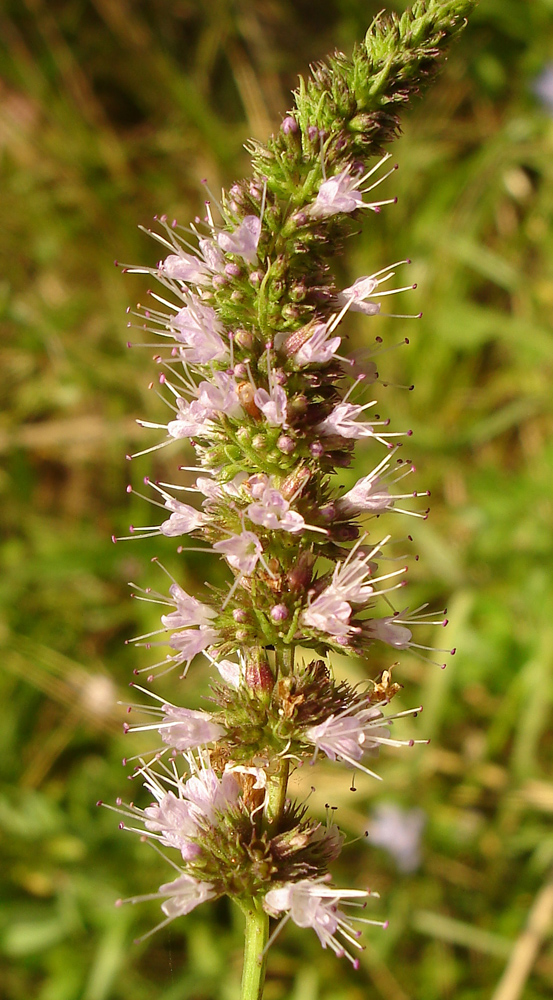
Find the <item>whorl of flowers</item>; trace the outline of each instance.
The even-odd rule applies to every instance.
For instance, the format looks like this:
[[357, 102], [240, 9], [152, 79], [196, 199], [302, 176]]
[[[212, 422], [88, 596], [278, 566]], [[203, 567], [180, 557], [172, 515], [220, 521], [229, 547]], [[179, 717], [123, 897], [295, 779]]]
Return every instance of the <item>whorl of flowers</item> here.
[[[136, 768], [152, 798], [150, 806], [114, 806], [156, 843], [176, 853], [177, 877], [156, 892], [167, 922], [205, 901], [227, 893], [259, 921], [278, 915], [314, 929], [323, 944], [357, 964], [358, 933], [337, 904], [368, 898], [368, 890], [337, 890], [328, 885], [327, 865], [339, 854], [342, 838], [336, 827], [311, 820], [286, 795], [290, 766], [324, 757], [375, 774], [366, 764], [384, 746], [414, 743], [389, 736], [394, 719], [420, 709], [390, 715], [386, 708], [397, 689], [386, 672], [361, 689], [335, 680], [323, 657], [332, 650], [368, 658], [375, 641], [395, 649], [420, 648], [411, 631], [419, 622], [445, 624], [443, 617], [393, 608], [407, 568], [384, 560], [389, 538], [380, 534], [374, 517], [386, 510], [426, 516], [402, 481], [413, 469], [398, 449], [411, 432], [377, 415], [378, 374], [372, 361], [359, 373], [348, 357], [344, 321], [349, 310], [363, 313], [373, 328], [390, 297], [415, 287], [402, 277], [409, 260], [387, 264], [343, 289], [336, 286], [331, 262], [361, 223], [395, 202], [384, 183], [396, 169], [381, 147], [398, 132], [398, 112], [432, 71], [449, 37], [460, 28], [472, 2], [427, 0], [399, 18], [378, 17], [349, 62], [341, 53], [317, 67], [295, 95], [296, 105], [266, 147], [252, 143], [253, 177], [233, 184], [218, 203], [206, 202], [206, 216], [187, 227], [161, 216], [153, 233], [163, 251], [156, 268], [125, 268], [152, 275], [159, 283], [148, 307], [137, 306], [138, 326], [161, 339], [157, 361], [170, 412], [166, 423], [141, 422], [158, 434], [152, 448], [170, 446], [179, 465], [181, 439], [193, 442], [198, 473], [187, 471], [175, 485], [146, 480], [161, 513], [158, 524], [131, 528], [131, 535], [188, 536], [227, 565], [228, 583], [219, 591], [211, 585], [192, 597], [173, 580], [168, 595], [144, 591], [145, 597], [166, 604], [158, 633], [136, 641], [169, 650], [148, 667], [149, 681], [175, 667], [183, 678], [194, 660], [215, 679], [209, 713], [180, 707], [141, 687], [152, 703], [137, 705], [151, 721], [125, 728], [159, 732], [153, 758]], [[343, 496], [334, 484], [333, 473], [350, 465], [356, 439], [371, 449], [373, 469]], [[294, 658], [298, 644], [315, 652], [309, 663]]]

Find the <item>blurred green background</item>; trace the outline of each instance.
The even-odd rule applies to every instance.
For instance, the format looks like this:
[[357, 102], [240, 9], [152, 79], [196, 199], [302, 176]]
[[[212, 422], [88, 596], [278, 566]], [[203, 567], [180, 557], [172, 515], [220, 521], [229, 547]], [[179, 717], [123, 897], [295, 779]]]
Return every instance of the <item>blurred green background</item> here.
[[[335, 46], [348, 50], [363, 34], [382, 0], [211, 0], [3, 0], [0, 4], [0, 245], [2, 522], [0, 644], [2, 649], [0, 747], [0, 994], [11, 1000], [235, 1000], [241, 964], [241, 918], [225, 901], [205, 906], [141, 945], [132, 941], [159, 920], [156, 903], [114, 909], [114, 899], [154, 889], [171, 875], [160, 859], [134, 836], [118, 831], [116, 817], [93, 804], [127, 792], [122, 755], [134, 752], [120, 732], [130, 671], [152, 655], [125, 645], [124, 638], [156, 626], [156, 609], [129, 600], [127, 580], [164, 589], [164, 578], [148, 559], [158, 554], [192, 590], [205, 578], [199, 561], [178, 559], [166, 539], [111, 545], [110, 534], [150, 520], [149, 508], [124, 492], [129, 476], [174, 478], [175, 450], [126, 464], [125, 453], [154, 442], [133, 420], [163, 412], [148, 384], [154, 373], [150, 349], [127, 350], [126, 306], [144, 295], [148, 283], [114, 268], [113, 261], [156, 263], [157, 249], [136, 227], [163, 211], [185, 223], [201, 210], [203, 177], [215, 188], [249, 172], [243, 142], [277, 128], [298, 73]], [[313, 932], [286, 928], [271, 952], [266, 1000], [535, 1000], [552, 996], [553, 741], [551, 731], [553, 636], [552, 532], [553, 504], [552, 378], [553, 105], [536, 95], [536, 83], [553, 60], [553, 0], [482, 0], [437, 83], [405, 118], [403, 136], [392, 150], [401, 167], [391, 183], [399, 204], [368, 220], [339, 274], [351, 279], [409, 255], [418, 291], [395, 301], [422, 321], [362, 320], [349, 327], [359, 346], [376, 332], [390, 345], [407, 335], [412, 343], [378, 361], [385, 381], [417, 385], [413, 393], [378, 386], [377, 392], [397, 429], [411, 425], [419, 487], [433, 490], [431, 520], [391, 518], [395, 534], [412, 533], [420, 560], [411, 571], [410, 602], [449, 608], [450, 628], [437, 638], [459, 648], [446, 672], [405, 654], [396, 672], [403, 706], [425, 703], [416, 735], [432, 737], [431, 746], [385, 753], [380, 762], [383, 784], [362, 777], [350, 792], [350, 777], [338, 768], [309, 770], [297, 792], [314, 781], [313, 809], [333, 805], [350, 841], [361, 835], [382, 802], [424, 812], [420, 866], [400, 873], [391, 855], [361, 838], [345, 849], [334, 871], [339, 885], [369, 885], [382, 893], [369, 915], [391, 920], [388, 932], [369, 931], [359, 973], [321, 949]], [[207, 690], [206, 670], [194, 665], [184, 693], [189, 705], [200, 705]], [[348, 483], [372, 466], [376, 453], [360, 455]], [[163, 690], [179, 698], [179, 682], [169, 676]], [[392, 660], [377, 652], [370, 673]], [[351, 664], [350, 676], [363, 677], [363, 664]]]

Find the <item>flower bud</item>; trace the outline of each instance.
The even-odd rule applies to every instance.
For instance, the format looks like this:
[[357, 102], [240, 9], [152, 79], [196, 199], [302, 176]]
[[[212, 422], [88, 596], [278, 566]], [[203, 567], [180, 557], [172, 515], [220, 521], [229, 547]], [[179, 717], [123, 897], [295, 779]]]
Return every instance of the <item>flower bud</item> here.
[[303, 418], [307, 410], [308, 403], [307, 396], [300, 394], [291, 399], [288, 404], [288, 415], [290, 420]]
[[319, 513], [322, 520], [328, 523], [333, 521], [336, 517], [337, 512], [336, 509], [336, 505], [333, 503], [329, 503], [324, 505], [319, 508]]
[[226, 274], [230, 277], [238, 277], [242, 274], [241, 269], [237, 264], [233, 263], [226, 264], [224, 269]]
[[287, 455], [291, 454], [295, 449], [296, 446], [294, 440], [288, 435], [281, 435], [277, 441], [277, 448], [283, 453]]
[[241, 444], [249, 444], [251, 436], [250, 429], [246, 426], [243, 425], [237, 429], [236, 436]]
[[282, 132], [286, 135], [290, 134], [294, 134], [298, 132], [298, 125], [296, 120], [292, 116], [288, 115], [284, 118], [281, 126]]
[[300, 493], [311, 477], [311, 471], [305, 466], [301, 466], [293, 471], [282, 483], [280, 491], [283, 497], [288, 501], [293, 496]]
[[295, 565], [287, 575], [287, 581], [291, 591], [296, 592], [306, 589], [311, 582], [312, 576], [312, 569], [315, 557], [311, 552], [305, 551], [300, 554]]
[[[245, 350], [250, 350], [254, 343], [254, 337], [250, 332], [244, 329], [238, 329], [234, 335], [234, 340], [237, 345]], [[244, 374], [246, 374], [246, 370], [244, 368]]]
[[300, 310], [296, 304], [288, 303], [284, 305], [282, 311], [282, 315], [284, 319], [289, 320], [296, 320], [300, 318], [301, 314]]
[[274, 688], [274, 677], [263, 651], [259, 650], [254, 650], [246, 662], [245, 673], [245, 679], [246, 685], [260, 697], [268, 697]]
[[289, 296], [292, 301], [296, 303], [301, 302], [305, 299], [307, 292], [307, 286], [305, 280], [300, 281], [296, 282], [289, 288]]
[[289, 616], [289, 612], [287, 608], [284, 604], [279, 604], [274, 606], [271, 610], [270, 614], [272, 619], [276, 622], [285, 621]]
[[334, 541], [343, 542], [353, 541], [359, 537], [359, 529], [355, 524], [343, 523], [342, 524], [336, 525], [331, 529], [331, 536]]

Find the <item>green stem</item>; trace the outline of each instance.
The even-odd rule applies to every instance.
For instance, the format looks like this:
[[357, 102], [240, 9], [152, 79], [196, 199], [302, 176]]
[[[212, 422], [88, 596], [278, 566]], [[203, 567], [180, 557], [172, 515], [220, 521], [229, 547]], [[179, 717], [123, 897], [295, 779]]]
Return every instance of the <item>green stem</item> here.
[[272, 824], [280, 818], [283, 812], [286, 799], [287, 787], [289, 772], [289, 760], [285, 759], [281, 759], [278, 772], [268, 779], [264, 811], [265, 817], [268, 824]]
[[[239, 902], [246, 919], [244, 958], [242, 982], [241, 1000], [262, 1000], [266, 968], [266, 949], [269, 936], [269, 917], [262, 908], [260, 897], [251, 899], [248, 903]], [[264, 821], [269, 826], [278, 822], [284, 811], [289, 773], [289, 760], [280, 758], [278, 771], [268, 779], [264, 810]], [[281, 674], [289, 674], [293, 671], [294, 647], [283, 646], [275, 649], [275, 679]]]
[[284, 676], [292, 674], [294, 667], [294, 660], [295, 648], [291, 645], [283, 645], [275, 648], [276, 677], [278, 678], [279, 675]]
[[241, 1000], [262, 1000], [266, 969], [266, 956], [265, 949], [267, 944], [269, 931], [269, 917], [261, 907], [255, 904], [253, 898], [248, 905], [241, 905], [246, 919], [243, 972], [242, 977]]
[[[285, 805], [290, 766], [289, 760], [281, 757], [277, 773], [270, 776], [267, 785], [264, 812], [266, 822], [271, 825], [279, 820], [283, 813]], [[287, 645], [275, 647], [275, 681], [280, 676], [290, 675], [293, 671], [295, 650], [293, 646]]]

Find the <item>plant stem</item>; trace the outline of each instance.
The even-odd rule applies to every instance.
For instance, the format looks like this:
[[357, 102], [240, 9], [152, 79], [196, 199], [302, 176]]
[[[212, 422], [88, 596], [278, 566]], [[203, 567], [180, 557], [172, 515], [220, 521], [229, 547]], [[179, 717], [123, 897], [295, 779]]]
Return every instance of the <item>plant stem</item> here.
[[249, 905], [242, 905], [246, 920], [243, 972], [242, 977], [241, 1000], [262, 1000], [266, 969], [266, 955], [264, 951], [268, 940], [269, 924], [269, 915], [252, 899]]
[[[264, 814], [267, 824], [274, 824], [282, 815], [285, 805], [290, 766], [288, 758], [280, 758], [278, 771], [268, 779], [265, 802]], [[294, 663], [294, 647], [284, 645], [275, 649], [275, 671], [276, 679], [280, 676], [292, 674]]]
[[289, 761], [286, 759], [281, 759], [278, 772], [268, 778], [264, 811], [265, 817], [268, 823], [271, 824], [278, 820], [283, 812], [286, 799], [288, 776], [289, 778]]

